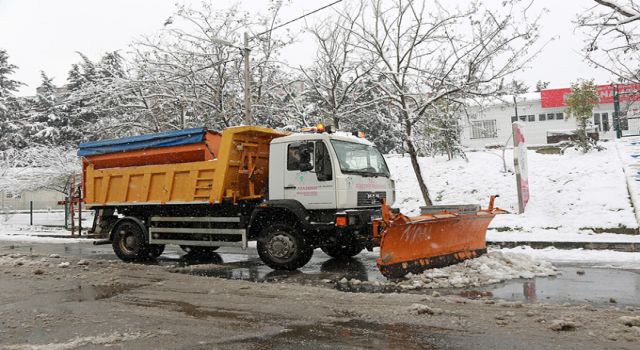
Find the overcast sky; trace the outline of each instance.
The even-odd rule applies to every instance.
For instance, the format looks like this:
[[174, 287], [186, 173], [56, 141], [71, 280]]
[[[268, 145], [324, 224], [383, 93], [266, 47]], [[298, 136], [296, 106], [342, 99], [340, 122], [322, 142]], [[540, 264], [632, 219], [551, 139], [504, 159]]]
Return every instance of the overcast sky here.
[[[20, 90], [19, 95], [33, 95], [40, 82], [40, 71], [44, 70], [47, 74], [54, 77], [54, 84], [63, 85], [71, 64], [80, 61], [76, 51], [83, 52], [92, 59], [98, 59], [104, 51], [127, 50], [127, 46], [137, 37], [157, 31], [174, 10], [175, 0], [0, 0], [0, 48], [7, 49], [11, 63], [20, 67], [13, 78], [29, 85]], [[576, 14], [593, 5], [593, 0], [536, 0], [536, 7], [550, 10], [543, 22], [543, 41], [556, 37], [532, 63], [530, 68], [517, 77], [533, 87], [538, 80], [551, 81], [550, 87], [566, 87], [578, 78], [594, 78], [598, 84], [608, 83], [611, 78], [607, 73], [591, 68], [584, 62], [579, 53], [583, 38], [573, 30]], [[284, 58], [294, 65], [309, 63], [313, 57], [313, 47], [308, 36], [301, 36], [301, 42], [285, 50]], [[329, 3], [334, 0], [291, 0], [291, 5], [286, 8], [282, 15], [283, 22]], [[260, 11], [266, 9], [267, 0], [246, 0], [238, 2], [247, 10]], [[331, 14], [331, 9], [308, 17], [311, 22]], [[233, 1], [213, 1], [219, 7], [228, 6]], [[304, 24], [300, 21], [290, 26], [292, 30], [299, 29]], [[199, 3], [200, 1], [177, 0], [181, 3]], [[502, 0], [485, 0], [485, 2], [498, 4]]]

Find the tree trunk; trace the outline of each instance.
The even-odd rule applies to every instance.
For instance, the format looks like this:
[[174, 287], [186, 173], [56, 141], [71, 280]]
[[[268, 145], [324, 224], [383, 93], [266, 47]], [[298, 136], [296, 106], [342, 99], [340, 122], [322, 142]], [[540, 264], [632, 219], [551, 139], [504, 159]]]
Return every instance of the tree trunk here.
[[407, 146], [407, 150], [409, 154], [414, 172], [418, 181], [419, 186], [425, 202], [425, 205], [429, 206], [433, 205], [432, 201], [430, 197], [429, 192], [422, 175], [420, 165], [419, 165], [417, 152], [409, 136], [406, 142]]

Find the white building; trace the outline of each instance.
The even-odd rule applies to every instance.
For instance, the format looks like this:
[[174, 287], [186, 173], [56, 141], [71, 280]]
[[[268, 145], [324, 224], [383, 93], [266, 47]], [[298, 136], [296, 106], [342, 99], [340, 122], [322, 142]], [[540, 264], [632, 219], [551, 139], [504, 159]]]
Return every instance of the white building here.
[[34, 210], [59, 210], [64, 209], [64, 205], [59, 205], [58, 202], [64, 200], [65, 196], [61, 193], [49, 190], [37, 190], [35, 191], [26, 191], [20, 194], [15, 194], [5, 193], [0, 191], [0, 212], [7, 212], [29, 210], [32, 204]]
[[[566, 135], [572, 133], [576, 128], [576, 120], [572, 117], [567, 119], [565, 100], [572, 90], [567, 89], [548, 89], [541, 92], [524, 94], [517, 97], [517, 103], [513, 103], [513, 97], [504, 98], [494, 104], [474, 110], [469, 118], [463, 118], [462, 145], [475, 148], [499, 144], [505, 144], [511, 135], [512, 129], [511, 123], [516, 120], [516, 104], [518, 120], [525, 124], [525, 133], [528, 145], [543, 145], [557, 142], [559, 135]], [[601, 102], [594, 108], [591, 122], [592, 132], [598, 134], [599, 139], [615, 139], [614, 121], [613, 119], [614, 111], [612, 87], [608, 85], [602, 85], [597, 87]], [[621, 122], [622, 135], [635, 135], [640, 133], [640, 119], [636, 119], [640, 114], [640, 92], [640, 84], [634, 85], [619, 85], [619, 92], [631, 91], [634, 93], [620, 94]]]

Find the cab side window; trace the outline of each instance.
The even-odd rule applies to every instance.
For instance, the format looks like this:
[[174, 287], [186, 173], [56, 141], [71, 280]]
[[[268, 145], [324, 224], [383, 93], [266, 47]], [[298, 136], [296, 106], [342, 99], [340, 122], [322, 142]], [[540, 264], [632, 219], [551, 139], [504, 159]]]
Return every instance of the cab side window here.
[[290, 144], [289, 146], [288, 144], [287, 161], [287, 170], [294, 171], [295, 171], [299, 170], [300, 164], [300, 145]]
[[316, 141], [315, 148], [315, 167], [318, 181], [327, 181], [332, 180], [332, 169], [330, 156], [327, 149], [326, 145], [321, 141]]

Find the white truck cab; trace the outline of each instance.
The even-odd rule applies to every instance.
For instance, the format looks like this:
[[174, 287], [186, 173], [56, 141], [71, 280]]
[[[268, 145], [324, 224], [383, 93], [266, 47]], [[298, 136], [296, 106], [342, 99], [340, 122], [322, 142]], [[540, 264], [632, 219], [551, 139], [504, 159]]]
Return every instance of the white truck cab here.
[[390, 173], [384, 158], [372, 142], [346, 133], [299, 133], [275, 139], [271, 142], [269, 164], [269, 200], [297, 200], [308, 210], [331, 209], [349, 209], [379, 207], [382, 198], [392, 205], [394, 199], [394, 182], [390, 178]]

